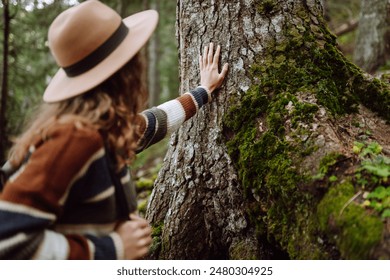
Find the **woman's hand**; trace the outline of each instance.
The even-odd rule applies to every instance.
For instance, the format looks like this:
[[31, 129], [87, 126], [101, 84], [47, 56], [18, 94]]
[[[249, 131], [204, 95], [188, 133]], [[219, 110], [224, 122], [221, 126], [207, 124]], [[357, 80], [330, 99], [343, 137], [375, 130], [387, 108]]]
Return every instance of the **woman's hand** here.
[[118, 227], [116, 231], [121, 238], [123, 243], [124, 251], [124, 255], [125, 259], [139, 259], [143, 257], [148, 253], [150, 244], [152, 243], [151, 233], [151, 229], [147, 220], [141, 218], [137, 216], [132, 214], [131, 216], [131, 220], [123, 223]]
[[228, 64], [226, 63], [223, 67], [221, 73], [218, 72], [218, 65], [220, 53], [220, 48], [219, 44], [214, 54], [214, 47], [212, 42], [210, 45], [205, 47], [203, 55], [204, 56], [200, 55], [199, 59], [199, 63], [201, 80], [201, 86], [206, 87], [210, 93], [221, 86], [224, 79], [227, 73], [228, 69]]

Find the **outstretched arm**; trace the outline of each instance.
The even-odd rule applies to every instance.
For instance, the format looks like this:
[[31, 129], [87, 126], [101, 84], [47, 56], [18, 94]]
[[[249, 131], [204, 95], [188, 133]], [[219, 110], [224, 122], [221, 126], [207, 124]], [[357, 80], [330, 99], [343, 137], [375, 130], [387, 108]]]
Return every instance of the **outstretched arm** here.
[[144, 111], [140, 113], [137, 120], [139, 128], [142, 133], [138, 146], [137, 152], [140, 152], [155, 143], [161, 140], [179, 128], [181, 124], [193, 116], [200, 108], [211, 100], [214, 91], [221, 86], [228, 70], [228, 63], [224, 65], [221, 72], [219, 74], [218, 66], [221, 47], [219, 45], [214, 53], [213, 42], [204, 48], [203, 56], [199, 55], [199, 64], [201, 81], [200, 86], [195, 89], [185, 93], [176, 99], [169, 101], [158, 106]]

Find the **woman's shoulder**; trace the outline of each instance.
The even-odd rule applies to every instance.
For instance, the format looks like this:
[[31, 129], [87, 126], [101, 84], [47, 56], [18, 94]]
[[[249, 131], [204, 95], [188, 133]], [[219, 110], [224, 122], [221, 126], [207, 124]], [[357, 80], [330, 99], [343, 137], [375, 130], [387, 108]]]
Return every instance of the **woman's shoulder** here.
[[50, 143], [49, 146], [66, 148], [66, 152], [77, 154], [93, 153], [103, 148], [104, 146], [103, 140], [101, 135], [97, 129], [91, 126], [86, 125], [75, 122], [70, 122], [66, 123], [58, 123], [48, 130], [46, 135], [42, 137], [44, 143]]
[[76, 140], [89, 140], [89, 142], [98, 144], [103, 145], [102, 137], [98, 130], [91, 125], [86, 125], [81, 123], [75, 122], [69, 122], [63, 123], [59, 122], [54, 125], [48, 130], [47, 135], [43, 137], [48, 139], [61, 138], [61, 137], [68, 138]]
[[52, 174], [66, 173], [68, 178], [72, 178], [79, 170], [83, 169], [96, 160], [104, 155], [104, 147], [103, 140], [98, 130], [88, 126], [81, 126], [74, 123], [58, 123], [49, 129], [42, 139], [41, 143], [38, 143], [31, 148], [30, 149], [30, 165], [36, 165]]

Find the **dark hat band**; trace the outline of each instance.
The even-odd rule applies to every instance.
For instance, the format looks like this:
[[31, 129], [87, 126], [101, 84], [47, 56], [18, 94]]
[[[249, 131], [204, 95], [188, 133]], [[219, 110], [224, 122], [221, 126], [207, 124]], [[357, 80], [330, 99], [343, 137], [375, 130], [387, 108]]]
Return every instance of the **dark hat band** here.
[[126, 37], [129, 31], [128, 27], [122, 22], [121, 23], [115, 32], [100, 46], [94, 51], [84, 58], [76, 63], [66, 67], [62, 67], [68, 77], [75, 77], [84, 73], [95, 67], [97, 65], [112, 53], [120, 44]]

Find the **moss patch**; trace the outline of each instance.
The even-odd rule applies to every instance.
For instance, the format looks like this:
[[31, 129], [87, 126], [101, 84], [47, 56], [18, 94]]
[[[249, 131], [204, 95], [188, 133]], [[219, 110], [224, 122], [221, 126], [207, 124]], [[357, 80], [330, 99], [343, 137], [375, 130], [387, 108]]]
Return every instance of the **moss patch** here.
[[164, 224], [162, 223], [152, 224], [152, 235], [151, 233], [152, 239], [152, 244], [149, 250], [150, 255], [154, 258], [158, 258], [163, 246], [161, 237], [164, 226]]
[[[291, 137], [291, 131], [286, 131], [288, 122], [301, 134], [305, 132], [304, 124], [311, 124], [314, 114], [318, 111], [318, 106], [298, 99], [299, 93], [306, 92], [313, 93], [318, 104], [326, 108], [331, 115], [336, 116], [357, 112], [359, 101], [390, 121], [389, 92], [383, 83], [375, 79], [369, 83], [359, 69], [351, 63], [337, 50], [335, 38], [322, 24], [316, 25], [311, 21], [308, 13], [301, 13], [303, 24], [295, 26], [287, 24], [283, 32], [284, 38], [268, 42], [266, 50], [251, 67], [253, 85], [246, 93], [242, 93], [237, 106], [231, 108], [224, 121], [227, 130], [232, 131], [227, 142], [228, 151], [235, 164], [247, 198], [254, 201], [248, 212], [259, 236], [268, 238], [269, 242], [277, 245], [287, 252], [291, 258], [310, 259], [323, 259], [331, 257], [323, 249], [324, 244], [318, 241], [318, 236], [327, 236], [326, 227], [319, 227], [315, 206], [322, 197], [315, 197], [306, 190], [316, 184], [315, 179], [297, 170], [305, 155], [309, 155], [316, 147], [311, 141], [304, 141], [298, 137]], [[356, 208], [351, 206], [337, 222], [344, 237], [340, 237], [336, 242], [344, 258], [364, 258], [369, 250], [378, 240], [379, 222], [365, 213], [362, 208]], [[324, 176], [339, 155], [329, 155], [322, 160], [320, 171]], [[271, 1], [264, 1], [259, 12], [268, 13], [273, 9]], [[363, 227], [367, 226], [375, 231], [369, 238]], [[323, 205], [320, 210], [324, 218], [331, 213], [325, 212]], [[336, 194], [331, 191], [327, 196], [329, 200]], [[360, 242], [365, 243], [360, 249], [356, 248]], [[288, 109], [289, 105], [293, 105], [293, 110]], [[361, 235], [368, 239], [363, 242]], [[359, 227], [358, 231], [354, 232], [354, 227]], [[285, 140], [288, 134], [289, 141]]]
[[[335, 152], [331, 152], [323, 157], [320, 162], [319, 169], [318, 173], [314, 176], [312, 177], [314, 180], [323, 179], [329, 172], [332, 167], [336, 164], [338, 159], [343, 157], [344, 156], [340, 154]], [[331, 179], [334, 175], [330, 177]], [[334, 180], [330, 179], [332, 180], [330, 181], [336, 181]]]
[[383, 224], [380, 219], [376, 216], [369, 215], [362, 206], [358, 205], [352, 201], [350, 201], [356, 192], [351, 182], [345, 182], [340, 184], [333, 186], [325, 196], [318, 206], [318, 210], [319, 224], [322, 231], [327, 232], [330, 238], [337, 244], [343, 258], [356, 259], [365, 259], [369, 258], [370, 251], [378, 244], [381, 239], [383, 228]]
[[[318, 106], [305, 105], [290, 93], [281, 93], [270, 98], [262, 94], [256, 95], [258, 87], [254, 87], [243, 100], [245, 110], [235, 109], [226, 121], [227, 126], [234, 128], [236, 134], [227, 144], [229, 152], [239, 171], [240, 178], [248, 196], [253, 192], [261, 199], [260, 205], [256, 205], [251, 210], [254, 224], [256, 223], [259, 236], [266, 236], [271, 243], [276, 242], [288, 251], [291, 258], [326, 258], [313, 244], [313, 234], [302, 235], [302, 232], [313, 231], [315, 227], [310, 226], [311, 221], [310, 216], [310, 196], [300, 191], [301, 187], [307, 184], [309, 180], [308, 176], [299, 174], [294, 164], [301, 159], [296, 158], [296, 154], [303, 154], [313, 148], [303, 141], [297, 140], [292, 143], [285, 140], [285, 121], [291, 118], [297, 122], [310, 122]], [[261, 134], [258, 133], [257, 122], [242, 121], [252, 118], [257, 115], [260, 119], [264, 118], [267, 126], [267, 131]], [[294, 106], [294, 110], [288, 112], [286, 106], [291, 102]], [[249, 104], [256, 104], [253, 108]], [[241, 119], [242, 115], [249, 115]]]
[[151, 177], [153, 178], [139, 178], [136, 182], [136, 187], [138, 192], [145, 190], [152, 190], [154, 185], [155, 177]]
[[229, 253], [230, 259], [237, 260], [252, 260], [257, 259], [256, 248], [253, 248], [253, 244], [249, 244], [251, 243], [244, 241], [242, 241], [231, 245], [230, 251]]

